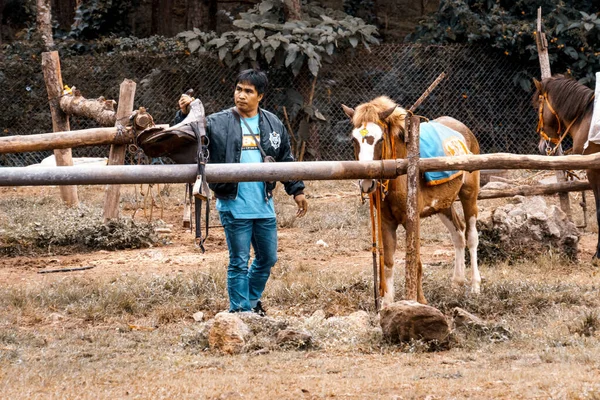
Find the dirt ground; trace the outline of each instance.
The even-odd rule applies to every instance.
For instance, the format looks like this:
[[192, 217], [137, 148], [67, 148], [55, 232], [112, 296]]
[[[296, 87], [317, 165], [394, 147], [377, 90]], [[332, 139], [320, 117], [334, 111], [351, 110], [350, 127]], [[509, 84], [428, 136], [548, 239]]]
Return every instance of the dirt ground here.
[[[600, 303], [600, 273], [590, 262], [596, 242], [597, 228], [592, 220], [580, 240], [579, 264], [571, 264], [551, 255], [540, 260], [482, 265], [483, 289], [481, 296], [460, 293], [456, 304], [489, 321], [501, 324], [514, 333], [508, 341], [466, 337], [447, 351], [433, 352], [382, 343], [379, 339], [339, 345], [325, 335], [318, 338], [320, 345], [308, 350], [263, 349], [230, 356], [192, 346], [185, 338], [199, 328], [191, 314], [201, 310], [207, 319], [227, 307], [224, 286], [227, 250], [222, 229], [213, 213], [206, 254], [202, 254], [194, 247], [191, 232], [182, 226], [182, 188], [172, 184], [163, 200], [162, 219], [171, 232], [161, 234], [161, 245], [135, 250], [82, 252], [66, 255], [52, 249], [49, 254], [0, 258], [0, 393], [2, 398], [95, 398], [324, 399], [600, 399], [600, 331], [584, 336], [579, 328], [587, 318], [597, 322]], [[294, 202], [279, 192], [276, 199], [279, 225], [279, 259], [265, 293], [265, 306], [272, 319], [307, 318], [320, 308], [329, 316], [346, 315], [363, 308], [376, 320], [369, 285], [344, 298], [343, 287], [371, 279], [370, 231], [367, 224], [368, 206], [360, 206], [354, 182], [309, 182], [309, 214], [304, 221], [294, 219]], [[454, 248], [436, 217], [422, 221], [422, 258], [425, 270], [425, 292], [432, 305], [447, 313], [451, 307], [449, 283]], [[191, 295], [176, 293], [153, 302], [151, 307], [137, 307], [135, 302], [151, 303], [139, 286], [162, 289], [167, 283], [197, 281], [206, 275], [214, 275], [215, 297], [198, 304]], [[111, 315], [106, 297], [120, 285], [129, 285], [135, 301], [125, 312]], [[57, 188], [0, 188], [0, 199], [57, 197]], [[81, 201], [101, 208], [103, 187], [79, 186]], [[132, 217], [136, 208], [133, 200], [140, 188], [123, 187], [122, 215]], [[78, 272], [39, 274], [42, 270], [86, 266], [94, 268]], [[402, 243], [396, 255], [398, 286], [402, 282], [404, 255]], [[148, 209], [136, 211], [135, 217], [142, 220]], [[159, 206], [152, 210], [154, 219], [161, 218]], [[0, 209], [0, 223], [7, 214], [12, 210]], [[490, 207], [499, 201], [481, 202], [480, 207]], [[124, 301], [128, 288], [115, 300]], [[596, 210], [587, 210], [591, 219]]]

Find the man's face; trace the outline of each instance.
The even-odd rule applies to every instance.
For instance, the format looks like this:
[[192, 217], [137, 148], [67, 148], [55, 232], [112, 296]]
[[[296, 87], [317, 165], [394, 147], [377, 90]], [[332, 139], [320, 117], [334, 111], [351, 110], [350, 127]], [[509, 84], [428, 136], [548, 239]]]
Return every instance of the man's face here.
[[242, 82], [238, 82], [235, 89], [234, 94], [234, 101], [236, 106], [240, 113], [244, 117], [251, 117], [257, 114], [258, 110], [259, 102], [263, 99], [263, 94], [259, 95], [254, 85], [247, 83]]

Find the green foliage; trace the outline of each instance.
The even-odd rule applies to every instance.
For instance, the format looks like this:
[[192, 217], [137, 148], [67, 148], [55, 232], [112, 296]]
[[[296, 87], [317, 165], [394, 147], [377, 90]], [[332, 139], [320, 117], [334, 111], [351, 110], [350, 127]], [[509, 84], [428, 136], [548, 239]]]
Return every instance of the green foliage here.
[[115, 34], [121, 36], [128, 35], [130, 31], [128, 18], [130, 14], [138, 4], [140, 0], [87, 0], [80, 3], [76, 10], [75, 15], [74, 22], [71, 28], [70, 36], [82, 39], [93, 39], [111, 34]]
[[191, 53], [208, 51], [218, 54], [220, 60], [230, 68], [236, 65], [258, 67], [262, 64], [267, 66], [284, 67], [290, 69], [294, 75], [298, 74], [304, 65], [307, 65], [311, 73], [316, 77], [323, 61], [329, 61], [334, 53], [348, 47], [356, 48], [360, 44], [369, 49], [370, 44], [378, 44], [376, 26], [365, 24], [362, 19], [350, 16], [342, 12], [311, 5], [304, 7], [304, 19], [296, 21], [282, 21], [283, 4], [278, 0], [265, 0], [246, 13], [241, 13], [240, 18], [232, 22], [239, 30], [226, 32], [218, 37], [195, 30], [180, 33], [179, 36], [185, 39]]
[[[595, 72], [600, 70], [600, 21], [597, 14], [597, 8], [591, 0], [552, 1], [548, 0], [529, 1], [521, 0], [516, 2], [485, 0], [441, 0], [438, 12], [424, 20], [407, 40], [422, 43], [444, 44], [453, 43], [468, 43], [486, 46], [503, 53], [525, 67], [539, 65], [535, 37], [537, 13], [538, 7], [542, 7], [543, 29], [547, 36], [549, 56], [552, 72], [571, 74], [585, 84], [591, 84], [595, 79]], [[514, 79], [525, 89], [530, 90], [531, 78], [526, 72]]]

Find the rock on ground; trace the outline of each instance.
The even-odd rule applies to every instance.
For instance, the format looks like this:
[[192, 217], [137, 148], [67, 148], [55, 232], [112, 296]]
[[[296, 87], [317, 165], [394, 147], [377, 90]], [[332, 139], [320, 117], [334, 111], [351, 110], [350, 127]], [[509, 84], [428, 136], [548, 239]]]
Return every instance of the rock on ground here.
[[413, 301], [404, 300], [397, 302], [391, 304], [380, 311], [380, 323], [383, 333], [383, 337], [392, 343], [408, 342], [412, 340], [421, 340], [427, 342], [436, 341], [439, 343], [447, 343], [450, 332], [449, 324], [444, 314], [436, 308]]
[[219, 312], [215, 317], [209, 332], [208, 342], [211, 349], [216, 349], [228, 354], [237, 354], [243, 351], [247, 338], [250, 336], [251, 332], [247, 325], [234, 313], [223, 312]]
[[495, 209], [482, 211], [479, 216], [477, 224], [480, 236], [478, 255], [479, 259], [483, 261], [487, 259], [496, 262], [500, 260], [536, 257], [549, 251], [557, 252], [574, 261], [577, 257], [579, 238], [580, 234], [575, 224], [568, 220], [567, 216], [559, 207], [554, 205], [548, 206], [543, 198], [539, 196], [532, 197], [516, 196], [510, 202]]

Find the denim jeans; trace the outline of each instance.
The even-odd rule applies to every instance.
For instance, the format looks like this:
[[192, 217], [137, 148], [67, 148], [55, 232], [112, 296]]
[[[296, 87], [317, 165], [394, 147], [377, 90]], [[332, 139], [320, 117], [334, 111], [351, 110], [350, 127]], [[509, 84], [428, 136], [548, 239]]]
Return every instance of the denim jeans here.
[[[234, 312], [241, 311], [249, 311], [255, 306], [262, 295], [272, 267], [277, 262], [277, 230], [275, 218], [257, 219], [235, 219], [230, 211], [219, 212], [221, 222], [224, 228], [229, 254], [229, 263], [227, 273], [227, 285], [230, 304], [230, 311]], [[255, 257], [249, 269], [248, 265], [250, 254], [250, 244], [253, 248]]]

